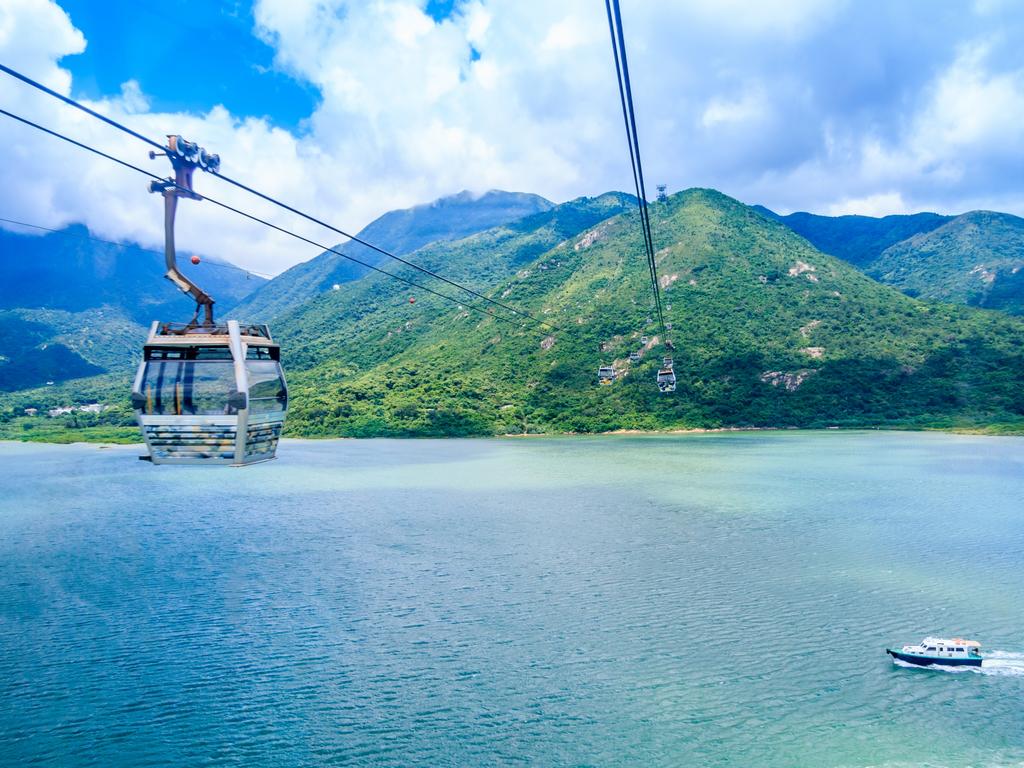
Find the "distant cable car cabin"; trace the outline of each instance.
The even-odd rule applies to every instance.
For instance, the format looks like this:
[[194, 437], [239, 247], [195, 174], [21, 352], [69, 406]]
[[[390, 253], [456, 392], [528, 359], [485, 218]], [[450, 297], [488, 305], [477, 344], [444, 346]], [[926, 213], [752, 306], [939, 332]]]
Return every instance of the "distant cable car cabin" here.
[[674, 362], [672, 356], [664, 356], [662, 363], [662, 368], [658, 371], [657, 378], [657, 384], [660, 393], [674, 392], [676, 388], [676, 377], [674, 371]]
[[647, 336], [641, 336], [640, 341], [641, 345], [647, 345], [649, 340]]
[[670, 367], [659, 369], [657, 376], [657, 384], [660, 393], [674, 392], [676, 388], [676, 377], [673, 369]]
[[637, 351], [633, 351], [629, 353], [629, 359], [631, 363], [636, 363], [640, 361], [641, 357], [640, 353]]
[[598, 379], [600, 385], [609, 385], [613, 384], [616, 378], [616, 374], [615, 369], [611, 366], [601, 366], [598, 371]]
[[178, 463], [243, 465], [274, 458], [287, 411], [288, 395], [278, 347], [265, 324], [240, 324], [236, 319], [216, 324], [213, 315], [213, 299], [177, 269], [174, 241], [174, 221], [178, 197], [199, 198], [192, 190], [191, 176], [196, 167], [215, 173], [220, 159], [178, 136], [169, 136], [166, 152], [176, 173], [173, 180], [151, 182], [150, 191], [163, 193], [165, 204], [165, 245], [166, 277], [196, 301], [196, 311], [189, 323], [154, 322], [144, 347], [143, 358], [134, 380], [131, 401], [153, 464]]

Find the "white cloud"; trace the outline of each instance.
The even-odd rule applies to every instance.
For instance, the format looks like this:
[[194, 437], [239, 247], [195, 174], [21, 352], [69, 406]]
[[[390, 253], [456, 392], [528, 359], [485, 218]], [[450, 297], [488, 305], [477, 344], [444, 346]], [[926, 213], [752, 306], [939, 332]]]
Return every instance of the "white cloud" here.
[[722, 124], [735, 123], [750, 123], [762, 118], [767, 113], [767, 102], [762, 92], [749, 92], [736, 99], [724, 99], [716, 98], [711, 101], [705, 109], [701, 118], [702, 125], [706, 128], [713, 128]]
[[137, 80], [128, 80], [122, 84], [120, 102], [120, 106], [123, 111], [128, 114], [135, 114], [147, 112], [150, 107], [149, 99], [143, 94]]
[[856, 199], [847, 199], [831, 204], [827, 211], [827, 215], [832, 216], [851, 215], [851, 214], [876, 217], [910, 212], [898, 192], [889, 192]]
[[893, 141], [885, 142], [875, 137], [864, 138], [848, 172], [864, 192], [881, 187], [903, 187], [901, 193], [872, 193], [839, 201], [828, 209], [878, 215], [924, 208], [954, 212], [980, 207], [1024, 212], [1024, 197], [1014, 183], [1024, 165], [1024, 68], [1006, 71], [990, 70], [990, 46], [984, 42], [973, 41], [959, 46], [954, 62], [938, 73], [925, 92], [923, 102]]
[[37, 79], [55, 90], [64, 92], [70, 87], [70, 74], [56, 65], [58, 57], [80, 53], [85, 50], [86, 43], [83, 35], [74, 27], [66, 13], [54, 3], [35, 0], [6, 0], [0, 8], [0, 51], [9, 66], [16, 65], [31, 69]]
[[574, 49], [588, 42], [584, 30], [574, 18], [568, 16], [558, 21], [549, 27], [540, 47], [545, 50], [557, 50], [561, 51]]
[[919, 145], [941, 149], [970, 150], [977, 147], [1002, 146], [1015, 152], [1020, 150], [1024, 136], [1020, 130], [1024, 116], [1024, 67], [1008, 72], [991, 72], [987, 66], [990, 48], [983, 42], [976, 42], [966, 46], [951, 67], [937, 79], [931, 101], [918, 120], [915, 139]]
[[[712, 186], [749, 202], [762, 202], [778, 210], [890, 213], [927, 208], [952, 212], [979, 205], [1024, 213], [1024, 195], [1017, 184], [1024, 161], [1024, 78], [1016, 54], [1024, 13], [986, 3], [936, 6], [926, 1], [870, 6], [838, 0], [679, 0], [667, 3], [626, 2], [623, 12], [647, 185]], [[155, 138], [177, 131], [221, 154], [225, 173], [353, 231], [383, 212], [468, 188], [529, 190], [557, 200], [629, 187], [630, 174], [604, 9], [592, 0], [471, 0], [440, 24], [424, 14], [422, 0], [258, 0], [255, 33], [275, 47], [276, 66], [317, 89], [321, 102], [298, 133], [217, 106], [197, 113], [157, 114], [127, 70], [121, 91], [92, 105]], [[81, 220], [102, 236], [161, 243], [160, 200], [144, 192], [146, 180], [7, 120], [1, 121], [0, 207], [8, 216], [53, 226]], [[0, 59], [66, 94], [76, 91], [59, 60], [82, 51], [86, 40], [51, 0], [6, 0], [0, 7]], [[224, 257], [260, 271], [276, 271], [317, 252], [203, 203], [184, 203], [180, 210], [181, 247]], [[147, 161], [144, 146], [5, 77], [0, 77], [0, 104], [164, 175], [167, 161]], [[200, 174], [197, 189], [329, 244], [340, 238]]]
[[763, 38], [778, 42], [780, 34], [783, 38], [795, 39], [809, 34], [821, 23], [834, 15], [847, 3], [834, 0], [761, 0], [753, 3], [748, 0], [690, 0], [682, 5], [690, 11], [689, 15], [704, 28], [713, 30], [720, 35]]

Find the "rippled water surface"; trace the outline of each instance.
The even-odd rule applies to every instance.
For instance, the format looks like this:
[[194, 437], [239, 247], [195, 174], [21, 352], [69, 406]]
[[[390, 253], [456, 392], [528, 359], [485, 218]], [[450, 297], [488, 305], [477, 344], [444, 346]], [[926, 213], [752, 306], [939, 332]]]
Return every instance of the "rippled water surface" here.
[[[154, 467], [135, 458], [140, 449], [0, 444], [0, 765], [297, 765], [992, 766], [1024, 764], [1024, 439], [829, 432], [479, 441], [387, 441], [285, 442], [277, 462], [244, 469]], [[980, 672], [901, 669], [884, 656], [884, 646], [918, 641], [925, 634], [975, 636], [993, 655]]]

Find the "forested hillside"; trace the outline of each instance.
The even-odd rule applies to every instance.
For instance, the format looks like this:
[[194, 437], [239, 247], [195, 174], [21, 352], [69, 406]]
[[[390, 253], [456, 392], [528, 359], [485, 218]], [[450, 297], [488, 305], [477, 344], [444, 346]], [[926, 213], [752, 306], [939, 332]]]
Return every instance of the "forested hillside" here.
[[[450, 249], [419, 251], [417, 260], [432, 266], [444, 259], [448, 273], [549, 321], [560, 329], [547, 334], [463, 312], [425, 295], [409, 306], [404, 291], [374, 276], [323, 297], [279, 325], [288, 346], [294, 401], [290, 427], [295, 434], [412, 435], [740, 426], [947, 425], [1020, 420], [1024, 414], [1024, 329], [1017, 321], [950, 306], [927, 305], [877, 283], [839, 259], [818, 252], [803, 239], [738, 202], [711, 190], [690, 190], [653, 207], [659, 269], [672, 324], [679, 388], [673, 395], [658, 394], [653, 379], [663, 351], [651, 314], [647, 273], [634, 214], [620, 214], [583, 228], [537, 254], [540, 245], [527, 218], [516, 231], [496, 230], [453, 244]], [[596, 367], [613, 361], [624, 376], [613, 387], [597, 387]], [[651, 337], [639, 365], [627, 361], [643, 334]], [[569, 214], [588, 202], [576, 201], [552, 210]], [[501, 268], [516, 272], [496, 281]]]
[[[734, 427], [899, 427], [1024, 428], [1024, 325], [1018, 319], [955, 305], [922, 302], [875, 281], [841, 259], [822, 253], [784, 225], [716, 191], [695, 189], [651, 206], [657, 258], [678, 381], [675, 394], [659, 394], [654, 381], [666, 340], [653, 319], [648, 273], [632, 198], [618, 193], [580, 199], [455, 241], [436, 242], [413, 253], [409, 258], [533, 316], [531, 321], [489, 305], [504, 321], [471, 310], [481, 300], [439, 283], [430, 286], [457, 298], [459, 306], [374, 273], [318, 294], [275, 321], [292, 393], [287, 432], [294, 436], [408, 436]], [[105, 377], [13, 395], [4, 401], [8, 421], [25, 405], [81, 396], [114, 401], [126, 417], [127, 382]], [[621, 376], [613, 386], [598, 387], [596, 373], [601, 364], [613, 364]], [[428, 280], [404, 267], [399, 272], [417, 280]], [[631, 350], [642, 354], [638, 363], [628, 361]]]
[[851, 216], [827, 217], [802, 212], [780, 216], [758, 205], [761, 212], [780, 221], [824, 252], [838, 256], [864, 270], [867, 274], [912, 296], [997, 310], [1016, 315], [1024, 314], [1024, 219], [1007, 214], [988, 211], [974, 211], [958, 216], [942, 216], [930, 213], [881, 217]]
[[798, 234], [805, 238], [820, 251], [839, 257], [858, 267], [865, 268], [887, 248], [916, 235], [931, 231], [949, 221], [954, 217], [930, 213], [876, 217], [857, 215], [827, 216], [801, 212], [784, 215], [777, 214], [762, 206], [754, 206], [757, 210], [781, 222]]
[[1012, 215], [982, 211], [975, 211], [958, 217], [931, 231], [914, 236], [885, 250], [868, 267], [868, 274], [909, 294], [932, 300], [949, 301], [997, 310], [1016, 315], [1024, 315], [1024, 219]]

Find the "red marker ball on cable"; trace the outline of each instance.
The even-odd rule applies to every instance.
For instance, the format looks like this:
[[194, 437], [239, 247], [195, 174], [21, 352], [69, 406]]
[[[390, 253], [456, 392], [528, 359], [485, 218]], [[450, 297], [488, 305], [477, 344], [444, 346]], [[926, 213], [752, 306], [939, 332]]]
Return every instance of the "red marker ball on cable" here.
[[190, 260], [193, 265], [198, 265], [201, 261], [200, 257], [197, 255], [192, 255]]

